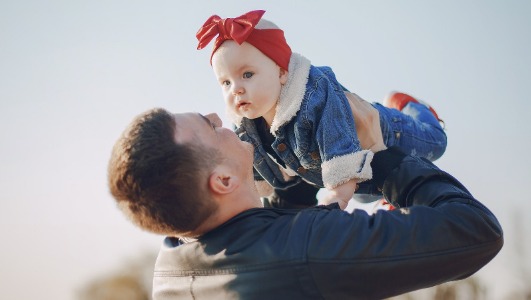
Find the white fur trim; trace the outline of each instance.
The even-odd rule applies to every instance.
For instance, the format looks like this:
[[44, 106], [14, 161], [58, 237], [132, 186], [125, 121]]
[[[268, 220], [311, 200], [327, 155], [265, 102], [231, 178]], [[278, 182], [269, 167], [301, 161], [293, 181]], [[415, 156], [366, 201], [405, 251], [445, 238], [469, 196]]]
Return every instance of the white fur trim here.
[[352, 179], [356, 179], [361, 182], [372, 178], [372, 170], [370, 166], [374, 153], [369, 150], [363, 150], [347, 155], [336, 157], [322, 163], [322, 174], [324, 186], [329, 189], [333, 188], [339, 185], [347, 182]]
[[301, 55], [293, 52], [290, 59], [288, 74], [288, 79], [281, 90], [280, 97], [276, 108], [276, 112], [269, 131], [274, 135], [279, 128], [284, 124], [290, 121], [297, 113], [300, 109], [306, 90], [306, 85], [308, 80], [311, 64], [311, 63], [308, 59]]

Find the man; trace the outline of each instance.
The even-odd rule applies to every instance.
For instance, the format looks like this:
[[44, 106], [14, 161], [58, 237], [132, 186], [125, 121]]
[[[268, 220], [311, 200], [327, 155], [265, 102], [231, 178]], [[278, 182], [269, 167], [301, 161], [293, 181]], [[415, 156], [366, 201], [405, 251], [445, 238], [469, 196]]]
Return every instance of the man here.
[[380, 299], [470, 276], [491, 260], [503, 246], [502, 229], [494, 215], [471, 195], [461, 183], [426, 160], [406, 155], [394, 148], [386, 149], [383, 143], [377, 113], [369, 104], [359, 99], [350, 99], [362, 147], [376, 152], [372, 161], [373, 180], [382, 190], [384, 196], [399, 209], [368, 215], [361, 211], [347, 213], [334, 204], [297, 210], [291, 209], [263, 208], [253, 181], [252, 146], [239, 140], [232, 131], [222, 127], [218, 116], [190, 113], [173, 115], [162, 109], [151, 110], [136, 118], [115, 145], [109, 165], [109, 183], [111, 192], [119, 206], [142, 229], [169, 236], [164, 241], [156, 263], [153, 284], [153, 299]]

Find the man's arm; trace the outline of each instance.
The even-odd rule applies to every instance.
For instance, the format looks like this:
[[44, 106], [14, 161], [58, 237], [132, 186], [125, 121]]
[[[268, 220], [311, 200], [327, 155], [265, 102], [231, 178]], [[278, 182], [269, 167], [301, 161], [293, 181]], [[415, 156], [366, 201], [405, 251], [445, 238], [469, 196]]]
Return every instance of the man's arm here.
[[494, 215], [482, 204], [474, 198], [460, 182], [428, 161], [417, 157], [407, 156], [394, 148], [375, 153], [372, 164], [374, 179], [386, 198], [399, 208], [392, 211], [380, 211], [371, 216], [356, 210], [351, 215], [335, 209], [325, 213], [317, 211], [309, 235], [308, 254], [312, 275], [325, 298], [345, 298], [380, 299], [439, 284], [444, 282], [465, 278], [476, 272], [491, 260], [500, 250], [503, 244], [503, 235], [501, 227]]

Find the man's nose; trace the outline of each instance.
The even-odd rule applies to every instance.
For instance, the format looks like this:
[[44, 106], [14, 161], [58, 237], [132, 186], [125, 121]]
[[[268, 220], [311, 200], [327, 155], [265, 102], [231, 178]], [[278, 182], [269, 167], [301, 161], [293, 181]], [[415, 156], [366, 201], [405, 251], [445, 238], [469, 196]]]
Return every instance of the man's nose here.
[[215, 126], [221, 127], [222, 125], [222, 121], [216, 113], [210, 113], [212, 114], [208, 114], [204, 116], [211, 121]]

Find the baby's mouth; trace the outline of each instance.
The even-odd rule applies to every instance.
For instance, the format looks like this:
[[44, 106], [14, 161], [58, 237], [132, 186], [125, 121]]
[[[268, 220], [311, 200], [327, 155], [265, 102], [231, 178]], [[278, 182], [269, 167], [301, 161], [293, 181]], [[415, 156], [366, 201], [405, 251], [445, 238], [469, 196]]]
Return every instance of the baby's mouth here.
[[244, 101], [237, 103], [237, 109], [247, 109], [249, 107], [250, 103], [249, 102], [245, 102]]

